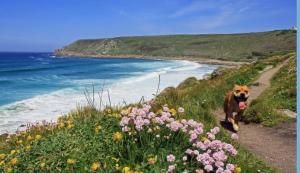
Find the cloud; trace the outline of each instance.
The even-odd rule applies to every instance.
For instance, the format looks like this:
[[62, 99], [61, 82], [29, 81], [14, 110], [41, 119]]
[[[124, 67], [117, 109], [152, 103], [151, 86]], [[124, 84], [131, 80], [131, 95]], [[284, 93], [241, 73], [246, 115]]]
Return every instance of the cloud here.
[[191, 13], [198, 12], [205, 10], [210, 9], [214, 7], [214, 4], [210, 2], [213, 2], [211, 1], [202, 0], [200, 1], [195, 1], [177, 10], [168, 16], [171, 18], [175, 18], [180, 17], [191, 14]]
[[198, 1], [182, 8], [183, 9], [177, 11], [170, 16], [175, 17], [179, 17], [195, 13], [195, 14], [189, 16], [183, 23], [186, 27], [195, 32], [212, 32], [215, 30], [219, 30], [220, 28], [238, 21], [245, 17], [245, 14], [255, 6], [255, 4], [250, 2], [247, 0], [236, 1], [230, 0], [220, 0], [218, 1]]

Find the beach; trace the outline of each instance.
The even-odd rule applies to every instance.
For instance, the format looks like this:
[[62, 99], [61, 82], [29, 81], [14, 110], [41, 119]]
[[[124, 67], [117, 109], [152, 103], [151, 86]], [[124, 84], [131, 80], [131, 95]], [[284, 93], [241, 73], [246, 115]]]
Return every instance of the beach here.
[[[54, 57], [49, 53], [17, 53], [12, 54], [1, 54], [2, 67], [0, 73], [1, 91], [0, 108], [0, 133], [14, 132], [22, 125], [29, 123], [39, 122], [44, 120], [49, 121], [55, 121], [60, 116], [66, 114], [77, 107], [87, 105], [86, 95], [84, 93], [86, 90], [92, 97], [94, 88], [95, 107], [99, 108], [107, 105], [120, 106], [124, 106], [124, 104], [135, 103], [142, 99], [149, 100], [154, 97], [154, 94], [161, 91], [165, 88], [171, 86], [175, 87], [185, 79], [193, 76], [199, 79], [212, 72], [219, 66], [196, 63], [191, 61], [177, 60], [140, 59], [124, 57], [118, 58], [84, 58], [76, 57], [60, 58]], [[100, 107], [100, 95], [102, 99], [102, 104]], [[13, 61], [8, 61], [8, 58]]]

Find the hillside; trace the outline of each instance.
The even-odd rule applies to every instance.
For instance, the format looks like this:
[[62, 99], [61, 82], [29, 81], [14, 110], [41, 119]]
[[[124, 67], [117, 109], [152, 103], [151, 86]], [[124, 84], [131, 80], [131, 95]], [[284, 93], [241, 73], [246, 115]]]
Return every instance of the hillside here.
[[66, 56], [85, 56], [108, 57], [114, 56], [131, 57], [143, 56], [168, 57], [184, 57], [184, 59], [194, 58], [192, 60], [203, 58], [238, 61], [250, 61], [266, 54], [281, 51], [294, 51], [296, 47], [296, 31], [290, 30], [276, 30], [276, 31], [249, 33], [233, 34], [218, 34], [196, 35], [176, 35], [154, 36], [121, 37], [104, 39], [82, 39], [55, 51], [55, 55]]
[[[192, 77], [187, 79], [176, 88], [172, 87], [166, 89], [147, 105], [128, 105], [122, 108], [107, 108], [102, 112], [93, 107], [79, 108], [58, 119], [57, 123], [46, 123], [33, 125], [26, 131], [7, 136], [3, 135], [0, 139], [0, 172], [108, 172], [139, 173], [143, 172], [160, 173], [172, 169], [168, 172], [181, 172], [186, 171], [191, 172], [208, 170], [229, 169], [234, 173], [271, 172], [279, 171], [265, 163], [234, 140], [221, 128], [216, 128], [217, 122], [211, 111], [222, 106], [224, 95], [235, 84], [250, 84], [259, 76], [261, 71], [270, 65], [275, 65], [290, 57], [290, 55], [270, 56], [251, 64], [246, 64], [239, 68], [232, 69], [220, 68], [206, 79], [198, 80]], [[206, 163], [204, 158], [222, 160], [212, 165]], [[191, 131], [197, 133], [196, 139], [189, 135]]]

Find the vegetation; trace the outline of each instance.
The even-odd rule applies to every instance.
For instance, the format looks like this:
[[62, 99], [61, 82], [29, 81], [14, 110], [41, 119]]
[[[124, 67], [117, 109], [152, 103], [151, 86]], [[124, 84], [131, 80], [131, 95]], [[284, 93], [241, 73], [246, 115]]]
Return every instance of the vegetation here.
[[[129, 107], [138, 106], [144, 111], [153, 111], [157, 117], [168, 113], [169, 117], [179, 120], [184, 124], [182, 119], [191, 119], [204, 124], [203, 133], [199, 134], [196, 140], [202, 141], [209, 140], [214, 141], [213, 137], [225, 143], [233, 145], [232, 153], [226, 151], [228, 158], [223, 164], [234, 163], [233, 172], [267, 172], [278, 172], [273, 168], [267, 165], [230, 138], [222, 128], [218, 133], [213, 132], [217, 123], [211, 112], [222, 105], [225, 93], [235, 84], [251, 84], [259, 74], [266, 66], [271, 64], [275, 65], [291, 55], [279, 54], [264, 58], [254, 63], [243, 66], [237, 69], [220, 69], [212, 74], [208, 80], [198, 80], [194, 78], [188, 78], [176, 88], [166, 88], [155, 100], [151, 101], [151, 107], [144, 108], [140, 105], [129, 105], [121, 109], [115, 108], [106, 108], [103, 112], [91, 107], [80, 108], [58, 119], [57, 123], [36, 124], [25, 131], [2, 138], [0, 145], [0, 171], [9, 172], [122, 172], [126, 173], [135, 172], [165, 172], [176, 167], [174, 172], [182, 172], [186, 169], [189, 171], [197, 169], [209, 169], [198, 163], [195, 158], [188, 156], [186, 161], [182, 160], [186, 150], [192, 147], [187, 134], [182, 131], [174, 130], [165, 122], [159, 125], [151, 123], [139, 131], [137, 125], [137, 121], [130, 122], [136, 126], [127, 126], [131, 129], [125, 129], [126, 123], [125, 117], [136, 117], [138, 110], [133, 111], [135, 116], [129, 114]], [[288, 72], [284, 70], [274, 78], [274, 82], [278, 80], [283, 80]], [[237, 155], [234, 154], [234, 148], [238, 151]], [[207, 149], [199, 152], [209, 152]], [[166, 110], [166, 103], [170, 109]], [[180, 110], [182, 106], [186, 111]]]
[[282, 67], [278, 73], [274, 76], [271, 82], [271, 87], [266, 90], [262, 95], [252, 102], [250, 106], [245, 113], [245, 119], [252, 122], [261, 123], [268, 126], [272, 126], [284, 121], [291, 119], [277, 110], [282, 109], [288, 109], [292, 111], [296, 112], [296, 61], [295, 54], [292, 54], [288, 64]]
[[192, 59], [203, 58], [239, 61], [252, 61], [273, 52], [290, 51], [294, 51], [296, 47], [296, 31], [290, 30], [274, 30], [276, 31], [236, 34], [218, 34], [196, 35], [176, 35], [154, 36], [126, 37], [121, 37], [105, 39], [89, 39], [79, 40], [71, 44], [56, 52], [59, 55], [99, 56], [157, 56], [161, 58], [168, 57], [185, 57], [185, 59], [194, 58]]

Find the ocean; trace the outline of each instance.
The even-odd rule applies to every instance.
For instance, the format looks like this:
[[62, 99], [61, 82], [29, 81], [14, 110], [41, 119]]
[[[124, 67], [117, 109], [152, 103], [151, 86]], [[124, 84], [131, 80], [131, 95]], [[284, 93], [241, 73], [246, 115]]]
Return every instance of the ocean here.
[[99, 97], [102, 93], [103, 103], [121, 106], [125, 104], [137, 102], [143, 97], [146, 101], [152, 98], [157, 91], [160, 74], [160, 83], [159, 87], [160, 91], [169, 86], [176, 86], [185, 79], [192, 76], [199, 78], [199, 79], [215, 70], [218, 66], [201, 64], [188, 61], [172, 60], [158, 60], [127, 58], [86, 58], [74, 57], [62, 58], [53, 56], [51, 53], [0, 53], [0, 134], [16, 131], [20, 125], [42, 121], [55, 121], [57, 117], [67, 113], [78, 106], [88, 105], [84, 91], [88, 90], [91, 95], [94, 87], [96, 106], [100, 108]]

